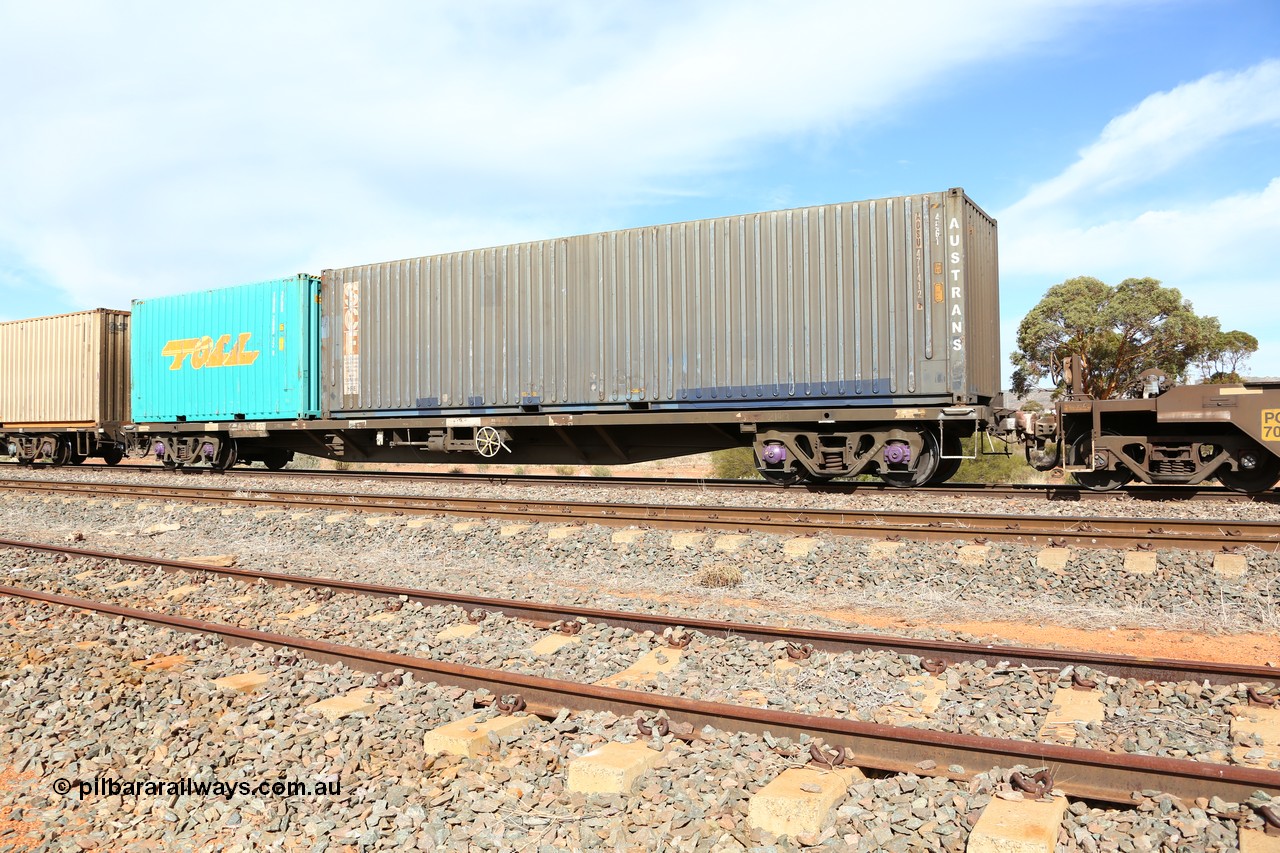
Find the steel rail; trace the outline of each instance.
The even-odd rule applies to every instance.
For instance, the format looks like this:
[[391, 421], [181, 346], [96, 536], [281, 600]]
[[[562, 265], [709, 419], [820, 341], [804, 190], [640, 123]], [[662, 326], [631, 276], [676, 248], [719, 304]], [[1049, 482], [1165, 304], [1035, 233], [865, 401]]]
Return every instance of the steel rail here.
[[667, 615], [597, 609], [551, 603], [472, 596], [416, 588], [374, 584], [323, 577], [287, 574], [62, 546], [0, 539], [0, 547], [28, 550], [161, 568], [166, 570], [222, 576], [248, 582], [265, 581], [273, 585], [312, 589], [316, 588], [371, 597], [403, 599], [427, 606], [447, 606], [498, 613], [547, 627], [557, 622], [585, 620], [589, 623], [658, 633], [678, 627], [716, 637], [737, 637], [761, 643], [788, 642], [834, 653], [874, 651], [910, 655], [948, 662], [987, 660], [1032, 668], [1062, 668], [1085, 665], [1107, 676], [1164, 682], [1191, 681], [1230, 684], [1252, 681], [1280, 682], [1280, 667], [1178, 659], [1151, 658], [1094, 652], [922, 639], [831, 630], [806, 629]]
[[[294, 650], [323, 663], [340, 662], [360, 671], [379, 672], [400, 669], [421, 678], [499, 694], [519, 693], [533, 713], [550, 718], [562, 712], [607, 711], [621, 716], [664, 713], [674, 724], [690, 726], [695, 734], [704, 727], [798, 739], [804, 735], [820, 739], [830, 747], [851, 749], [858, 766], [888, 771], [966, 779], [992, 768], [1024, 764], [1053, 767], [1056, 787], [1073, 796], [1129, 804], [1134, 791], [1158, 789], [1188, 801], [1215, 796], [1241, 803], [1260, 790], [1280, 798], [1280, 772], [1237, 766], [1077, 748], [1025, 741], [957, 734], [718, 703], [480, 668], [284, 635], [131, 608], [85, 599], [0, 585], [0, 595], [140, 621], [185, 632], [213, 634], [233, 644], [252, 644]], [[935, 761], [935, 769], [924, 770], [921, 763]]]
[[1104, 493], [1068, 484], [990, 484], [954, 482], [905, 490], [872, 481], [834, 481], [780, 485], [761, 480], [628, 476], [593, 477], [564, 475], [430, 473], [380, 470], [368, 471], [289, 468], [281, 470], [240, 467], [219, 471], [206, 467], [168, 469], [155, 465], [112, 466], [87, 463], [72, 469], [115, 472], [136, 471], [184, 476], [238, 476], [286, 479], [305, 477], [339, 480], [346, 479], [501, 486], [564, 486], [594, 488], [644, 488], [707, 491], [718, 490], [855, 495], [860, 494], [910, 494], [936, 496], [1001, 498], [1018, 497], [1070, 502], [1113, 499], [1124, 497], [1144, 501], [1216, 501], [1274, 503], [1280, 502], [1280, 492], [1274, 491], [1252, 494], [1237, 492], [1215, 485], [1181, 486], [1134, 484]]
[[624, 527], [631, 526], [672, 529], [713, 529], [795, 535], [823, 533], [874, 538], [905, 538], [924, 541], [980, 540], [1042, 546], [1125, 547], [1137, 544], [1195, 550], [1222, 550], [1229, 547], [1252, 546], [1267, 550], [1280, 549], [1280, 526], [1273, 522], [1190, 519], [1037, 516], [981, 513], [937, 513], [876, 510], [747, 507], [480, 498], [245, 490], [204, 486], [185, 487], [0, 479], [0, 490], [145, 498], [352, 511], [373, 511], [558, 522], [572, 521]]

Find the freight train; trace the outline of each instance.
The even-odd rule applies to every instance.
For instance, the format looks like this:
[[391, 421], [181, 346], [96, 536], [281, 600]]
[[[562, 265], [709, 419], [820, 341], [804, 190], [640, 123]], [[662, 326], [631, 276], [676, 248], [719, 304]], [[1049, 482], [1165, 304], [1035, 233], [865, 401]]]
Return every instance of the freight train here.
[[1024, 444], [1033, 463], [1070, 470], [1089, 488], [1111, 488], [1129, 480], [1192, 483], [1212, 477], [1249, 492], [1272, 486], [1280, 472], [1280, 424], [1266, 425], [1280, 407], [1280, 389], [1191, 386], [1142, 400], [1096, 401], [1072, 395], [1052, 414], [1031, 419], [1003, 409], [999, 386], [997, 224], [959, 189], [940, 192], [638, 228], [350, 267], [215, 290], [134, 301], [131, 312], [100, 311], [0, 324], [0, 446], [23, 464], [67, 464], [97, 456], [112, 464], [131, 454], [171, 467], [257, 463], [283, 468], [297, 452], [344, 461], [438, 462], [467, 457], [484, 462], [622, 464], [742, 446], [753, 447], [761, 476], [781, 484], [871, 474], [898, 488], [940, 483], [952, 477], [965, 457], [963, 439], [982, 433]]

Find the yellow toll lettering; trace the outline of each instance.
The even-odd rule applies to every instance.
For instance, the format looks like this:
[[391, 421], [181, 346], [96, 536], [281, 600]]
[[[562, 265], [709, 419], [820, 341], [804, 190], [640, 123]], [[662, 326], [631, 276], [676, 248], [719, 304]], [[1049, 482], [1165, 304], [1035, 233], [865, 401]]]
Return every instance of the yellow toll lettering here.
[[202, 369], [208, 364], [213, 352], [214, 345], [211, 336], [204, 336], [199, 342], [195, 350], [191, 356], [191, 364], [193, 369]]
[[240, 333], [232, 349], [226, 349], [231, 342], [231, 334], [223, 334], [215, 341], [210, 335], [199, 338], [177, 339], [167, 342], [162, 349], [162, 355], [172, 358], [169, 370], [180, 370], [189, 356], [191, 368], [195, 370], [230, 366], [245, 366], [253, 364], [260, 353], [256, 350], [247, 349], [252, 333]]
[[247, 346], [252, 333], [242, 333], [239, 336], [236, 344], [226, 363], [232, 366], [246, 366], [254, 363], [259, 354], [259, 351], [248, 351]]
[[175, 371], [181, 369], [184, 360], [194, 351], [200, 339], [194, 338], [188, 339], [178, 339], [167, 342], [162, 350], [162, 355], [173, 359], [169, 369]]

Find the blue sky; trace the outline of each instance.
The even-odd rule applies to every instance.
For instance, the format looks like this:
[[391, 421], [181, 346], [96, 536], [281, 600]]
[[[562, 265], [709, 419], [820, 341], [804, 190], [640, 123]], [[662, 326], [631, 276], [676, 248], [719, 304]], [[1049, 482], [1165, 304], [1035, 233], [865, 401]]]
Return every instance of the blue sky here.
[[1280, 4], [1271, 0], [918, 2], [382, 3], [25, 3], [0, 1], [0, 320], [129, 303], [131, 298], [215, 287], [332, 267], [524, 240], [718, 215], [962, 187], [1001, 223], [1002, 345], [1011, 348], [1017, 323], [1050, 285], [1073, 276], [1153, 276], [1181, 289], [1197, 309], [1262, 340], [1248, 372], [1280, 376]]

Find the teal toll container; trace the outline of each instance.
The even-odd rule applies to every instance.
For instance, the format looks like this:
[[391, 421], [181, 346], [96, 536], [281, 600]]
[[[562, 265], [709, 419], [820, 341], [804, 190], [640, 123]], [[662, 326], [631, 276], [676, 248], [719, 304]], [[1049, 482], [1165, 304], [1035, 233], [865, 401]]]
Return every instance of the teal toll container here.
[[135, 423], [294, 419], [319, 416], [319, 374], [320, 278], [301, 274], [289, 278], [133, 302], [132, 373], [132, 416]]

